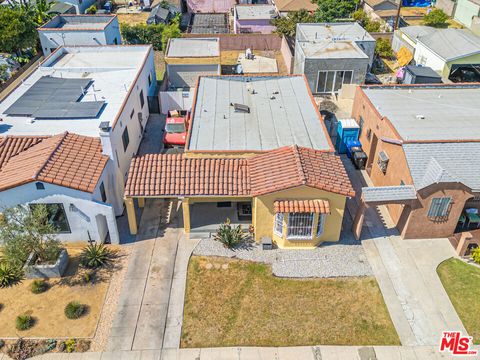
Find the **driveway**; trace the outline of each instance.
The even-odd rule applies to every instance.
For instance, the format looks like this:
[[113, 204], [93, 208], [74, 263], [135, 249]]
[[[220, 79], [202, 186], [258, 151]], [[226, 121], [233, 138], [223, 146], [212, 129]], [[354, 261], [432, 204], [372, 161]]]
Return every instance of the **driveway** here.
[[456, 255], [448, 239], [412, 240], [403, 240], [398, 236], [376, 238], [362, 241], [368, 259], [379, 284], [393, 322], [403, 345], [411, 346], [422, 345], [438, 346], [443, 331], [459, 330], [466, 335], [466, 331], [450, 301], [444, 289], [436, 272], [436, 268], [442, 261]]

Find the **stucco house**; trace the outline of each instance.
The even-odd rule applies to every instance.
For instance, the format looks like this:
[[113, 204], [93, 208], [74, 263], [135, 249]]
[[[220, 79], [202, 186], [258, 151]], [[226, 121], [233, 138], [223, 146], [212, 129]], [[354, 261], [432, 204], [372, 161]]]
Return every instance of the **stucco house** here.
[[480, 2], [479, 0], [456, 0], [455, 6], [454, 19], [473, 31], [479, 32]]
[[116, 15], [70, 15], [66, 14], [56, 16], [38, 29], [39, 37], [44, 56], [48, 55], [60, 46], [106, 45], [117, 45], [122, 43], [118, 19]]
[[[365, 188], [362, 197], [366, 205], [386, 204], [391, 216], [403, 238], [438, 238], [447, 237], [462, 229], [475, 228], [479, 225], [478, 217], [480, 193], [480, 166], [475, 157], [480, 148], [480, 119], [478, 115], [480, 110], [480, 85], [427, 84], [423, 85], [384, 86], [363, 86], [357, 88], [352, 115], [361, 127], [360, 141], [368, 157], [366, 168], [374, 184], [374, 188]], [[359, 225], [355, 230], [361, 230], [361, 220]], [[360, 207], [359, 214], [364, 210]]]
[[198, 77], [202, 75], [220, 75], [221, 71], [220, 58], [220, 42], [219, 38], [173, 38], [168, 41], [165, 57], [167, 75], [169, 88], [177, 89], [180, 88], [188, 88], [195, 87]]
[[371, 65], [374, 57], [375, 39], [357, 23], [323, 23], [297, 24], [295, 47], [294, 74], [305, 74], [312, 94], [324, 94], [337, 93], [343, 84], [362, 84]]
[[149, 98], [155, 94], [155, 72], [152, 46], [118, 46], [61, 47], [46, 58], [43, 63], [0, 103], [1, 135], [0, 153], [4, 154], [6, 163], [0, 166], [0, 208], [23, 204], [39, 203], [54, 204], [57, 209], [64, 209], [57, 214], [69, 224], [68, 229], [58, 234], [58, 238], [63, 241], [95, 240], [104, 242], [108, 236], [112, 243], [119, 243], [118, 232], [115, 217], [122, 215], [124, 208], [123, 199], [124, 185], [131, 160], [137, 151], [150, 113]]
[[234, 8], [234, 33], [257, 33], [268, 34], [273, 32], [277, 28], [272, 24], [272, 20], [279, 16], [274, 5], [266, 4], [262, 4], [256, 5], [236, 5]]
[[443, 78], [448, 79], [459, 67], [476, 67], [480, 66], [480, 38], [467, 29], [456, 29], [452, 28], [444, 29], [436, 29], [425, 26], [412, 26], [396, 30], [392, 44], [393, 50], [398, 51], [403, 46], [412, 52], [413, 58], [418, 65], [428, 66], [439, 73]]
[[186, 147], [184, 154], [149, 154], [134, 158], [128, 177], [125, 194], [131, 232], [136, 234], [137, 224], [134, 208], [136, 199], [140, 207], [150, 198], [179, 199], [182, 203], [184, 227], [186, 232], [215, 232], [219, 224], [229, 218], [233, 224], [243, 224], [245, 229], [252, 225], [257, 243], [268, 237], [281, 248], [312, 248], [326, 241], [339, 241], [347, 197], [354, 196], [354, 191], [341, 161], [335, 153], [324, 124], [303, 76], [288, 76], [249, 77], [241, 76], [216, 76], [200, 77], [194, 100], [194, 105]]
[[315, 12], [318, 7], [316, 4], [309, 0], [273, 0], [270, 2], [274, 5], [281, 16], [286, 16], [290, 13], [296, 12], [302, 10], [306, 10], [311, 13]]

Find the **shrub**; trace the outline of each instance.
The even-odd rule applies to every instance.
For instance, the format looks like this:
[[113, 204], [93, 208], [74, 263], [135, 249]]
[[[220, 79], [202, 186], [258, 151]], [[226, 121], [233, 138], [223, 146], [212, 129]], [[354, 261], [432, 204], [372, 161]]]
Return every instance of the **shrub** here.
[[449, 16], [443, 12], [443, 10], [436, 8], [437, 9], [432, 9], [429, 13], [424, 16], [423, 21], [425, 25], [438, 28], [444, 28], [448, 26], [447, 22], [449, 18]]
[[96, 5], [91, 5], [90, 7], [86, 9], [86, 14], [95, 14], [97, 13], [97, 9]]
[[66, 305], [64, 312], [66, 317], [69, 319], [77, 319], [79, 318], [85, 313], [86, 309], [86, 305], [80, 303], [76, 301], [72, 301]]
[[44, 280], [34, 280], [32, 283], [30, 288], [32, 293], [37, 294], [43, 293], [44, 292], [48, 290], [49, 286], [48, 282]]
[[32, 316], [30, 315], [25, 314], [23, 315], [19, 315], [16, 319], [16, 329], [20, 331], [24, 331], [30, 329], [34, 324], [34, 320]]
[[218, 232], [214, 235], [214, 239], [222, 243], [225, 247], [232, 248], [245, 241], [248, 236], [242, 231], [241, 225], [237, 225], [236, 227], [231, 225], [230, 219], [227, 219], [225, 223], [221, 224], [217, 231]]
[[93, 279], [94, 273], [91, 271], [87, 271], [82, 275], [82, 279], [84, 284], [87, 284], [93, 281]]
[[395, 55], [388, 39], [379, 38], [376, 42], [375, 50], [375, 54], [376, 54], [381, 57], [387, 58], [391, 58]]
[[65, 350], [67, 353], [71, 353], [75, 351], [76, 345], [76, 340], [74, 339], [69, 339], [65, 341]]
[[81, 264], [87, 268], [94, 269], [105, 266], [112, 261], [112, 252], [103, 244], [98, 244], [92, 243], [83, 249], [80, 259], [81, 259]]
[[19, 283], [23, 280], [24, 276], [23, 270], [17, 266], [6, 262], [2, 262], [4, 263], [0, 263], [0, 288], [4, 288], [9, 287], [15, 285]]
[[475, 248], [477, 249], [472, 250], [472, 257], [473, 261], [477, 263], [478, 264], [480, 264], [480, 248]]
[[1, 339], [0, 340], [0, 349], [2, 349], [5, 345], [5, 341]]
[[155, 25], [137, 24], [133, 25], [123, 24], [121, 26], [121, 33], [123, 41], [127, 44], [152, 44], [154, 50], [160, 50], [165, 49], [167, 43], [170, 38], [181, 37], [181, 32], [179, 26], [179, 21], [176, 17], [169, 25], [161, 24]]

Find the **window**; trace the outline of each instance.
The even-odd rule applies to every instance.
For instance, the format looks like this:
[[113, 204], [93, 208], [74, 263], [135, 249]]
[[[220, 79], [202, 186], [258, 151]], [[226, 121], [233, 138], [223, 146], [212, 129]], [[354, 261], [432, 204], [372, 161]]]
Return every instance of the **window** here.
[[132, 109], [132, 111], [130, 115], [130, 119], [132, 119], [135, 113], [135, 109]]
[[[67, 217], [62, 203], [52, 203], [52, 204], [40, 204], [45, 206], [46, 206], [47, 214], [47, 218], [46, 220], [56, 228], [58, 233], [69, 233], [71, 232]], [[39, 204], [30, 204], [30, 208], [33, 210], [35, 207], [41, 205]]]
[[445, 217], [448, 215], [450, 203], [451, 203], [451, 198], [449, 197], [443, 197], [441, 198], [434, 198], [432, 199], [428, 213], [428, 218], [435, 219], [433, 218]]
[[386, 174], [389, 160], [389, 158], [385, 151], [380, 151], [378, 155], [378, 158], [377, 163], [380, 169], [383, 173], [384, 174]]
[[353, 75], [353, 71], [319, 71], [317, 81], [317, 93], [328, 93], [337, 92], [341, 88], [343, 84], [350, 84], [352, 80]]
[[140, 95], [140, 100], [141, 108], [143, 108], [145, 100], [144, 98], [143, 91], [142, 89], [140, 93], [139, 97]]
[[366, 132], [366, 136], [368, 141], [372, 140], [371, 139], [371, 133], [372, 133], [371, 129], [367, 129]]
[[230, 208], [231, 206], [231, 202], [217, 202], [217, 208]]
[[118, 41], [116, 37], [114, 39], [114, 44], [117, 45], [118, 45]]
[[274, 223], [274, 232], [276, 235], [281, 236], [283, 235], [283, 224], [284, 214], [282, 213], [276, 213]]
[[99, 188], [101, 196], [102, 201], [105, 202], [107, 201], [107, 199], [104, 183], [102, 182]]
[[288, 219], [287, 238], [290, 239], [311, 239], [312, 237], [313, 224], [314, 214], [312, 213], [289, 213]]
[[36, 189], [39, 190], [43, 190], [45, 189], [44, 184], [40, 182], [36, 182]]
[[122, 135], [122, 139], [124, 151], [126, 151], [128, 147], [129, 143], [129, 140], [128, 127], [126, 127]]
[[362, 116], [360, 116], [359, 119], [359, 136], [360, 136], [363, 130], [364, 124], [364, 120]]
[[152, 74], [149, 74], [148, 78], [148, 82], [149, 86], [151, 86], [152, 80]]
[[317, 227], [316, 236], [320, 236], [323, 234], [324, 228], [325, 219], [326, 215], [324, 214], [319, 214], [319, 217]]

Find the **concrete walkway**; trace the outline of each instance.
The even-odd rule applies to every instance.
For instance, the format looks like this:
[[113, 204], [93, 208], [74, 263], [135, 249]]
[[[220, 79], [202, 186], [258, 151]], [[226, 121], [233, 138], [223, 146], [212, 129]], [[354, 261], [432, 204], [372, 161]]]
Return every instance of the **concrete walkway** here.
[[124, 282], [115, 319], [107, 345], [107, 351], [122, 350], [144, 350], [161, 349], [165, 328], [175, 261], [177, 250], [178, 241], [183, 233], [182, 229], [176, 227], [177, 222], [174, 218], [172, 226], [166, 227], [165, 220], [165, 203], [161, 200], [153, 199], [147, 201], [142, 216], [132, 255]]
[[447, 239], [417, 240], [403, 240], [397, 236], [362, 241], [364, 248], [380, 287], [391, 316], [403, 345], [413, 346], [418, 345], [439, 345], [443, 331], [450, 331], [459, 330], [466, 335], [466, 331], [450, 301], [444, 289], [436, 272], [436, 268], [445, 259], [455, 256], [455, 252]]

